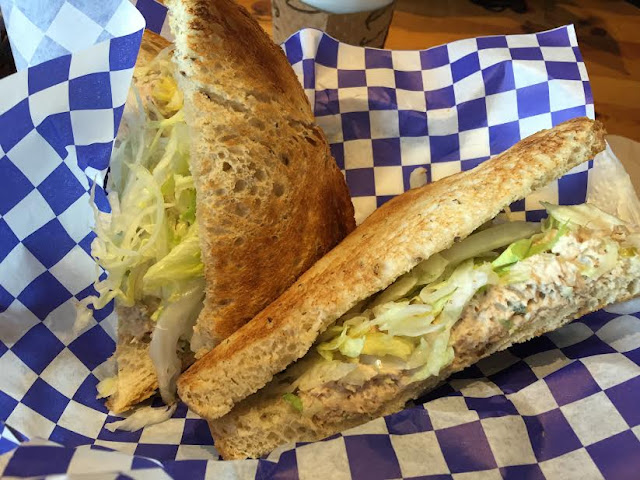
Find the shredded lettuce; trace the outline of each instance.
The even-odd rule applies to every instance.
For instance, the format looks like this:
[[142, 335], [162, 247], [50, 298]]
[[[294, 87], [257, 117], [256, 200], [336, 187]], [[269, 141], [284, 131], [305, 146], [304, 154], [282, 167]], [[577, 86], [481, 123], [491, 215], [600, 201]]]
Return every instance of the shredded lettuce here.
[[505, 267], [513, 264], [526, 258], [527, 254], [531, 248], [532, 242], [532, 238], [526, 238], [517, 241], [508, 246], [502, 254], [492, 262], [492, 266], [495, 268]]
[[[416, 380], [437, 372], [452, 360], [453, 352], [448, 346], [450, 331], [465, 307], [478, 290], [487, 285], [498, 283], [498, 276], [487, 261], [476, 266], [473, 259], [468, 259], [456, 267], [448, 278], [428, 284], [412, 299], [405, 298], [381, 304], [373, 304], [361, 313], [346, 320], [340, 325], [333, 325], [320, 337], [321, 341], [315, 349], [324, 359], [304, 374], [305, 381], [296, 383], [297, 388], [303, 391], [325, 383], [328, 376], [334, 381], [355, 373], [359, 361], [366, 356], [379, 359], [393, 358], [397, 368], [414, 371], [412, 375]], [[357, 342], [355, 349], [350, 346]]]
[[503, 273], [508, 272], [513, 265], [534, 255], [551, 251], [557, 243], [568, 231], [568, 223], [561, 224], [550, 216], [550, 220], [543, 224], [543, 232], [534, 235], [528, 238], [524, 238], [509, 245], [492, 263], [493, 268], [498, 272]]
[[364, 338], [352, 338], [349, 334], [349, 325], [345, 325], [340, 331], [338, 336], [334, 337], [333, 339], [318, 346], [318, 353], [327, 360], [333, 360], [333, 352], [339, 351], [342, 354], [347, 357], [355, 357], [359, 356], [364, 345]]
[[561, 223], [568, 223], [594, 229], [612, 229], [613, 227], [626, 224], [623, 221], [601, 210], [595, 206], [587, 203], [576, 205], [567, 206], [563, 205], [554, 205], [543, 201], [542, 204], [550, 215]]
[[[453, 273], [449, 281], [457, 286], [456, 290], [452, 294], [450, 298], [444, 306], [441, 313], [438, 318], [439, 323], [445, 325], [449, 330], [459, 318], [464, 308], [478, 290], [485, 286], [498, 283], [498, 277], [493, 271], [488, 263], [484, 263], [478, 266], [473, 265], [473, 261], [471, 259], [467, 264], [463, 264], [457, 271]], [[467, 265], [471, 263], [470, 269]]]
[[431, 324], [435, 318], [434, 309], [431, 305], [425, 304], [411, 304], [393, 303], [381, 314], [377, 316], [373, 324], [377, 325], [380, 330], [388, 332], [389, 335], [396, 336], [401, 336], [418, 337], [437, 330], [439, 327]]
[[284, 400], [288, 402], [293, 408], [299, 412], [303, 412], [303, 407], [302, 400], [297, 395], [290, 393], [286, 393], [282, 396], [283, 400]]
[[569, 230], [569, 226], [567, 223], [561, 224], [554, 222], [551, 216], [551, 221], [546, 223], [545, 229], [543, 233], [532, 236], [532, 243], [531, 247], [527, 253], [527, 258], [534, 255], [541, 253], [552, 251], [559, 240], [567, 234]]
[[540, 230], [540, 223], [514, 221], [500, 224], [475, 233], [440, 254], [452, 264], [456, 264], [468, 259], [479, 256], [484, 253], [490, 251], [509, 245], [518, 240], [528, 238]]
[[412, 271], [400, 277], [390, 286], [379, 294], [372, 304], [373, 306], [377, 305], [386, 304], [402, 298], [415, 288], [419, 280], [417, 272]]
[[97, 384], [97, 388], [98, 394], [96, 397], [98, 399], [109, 397], [117, 392], [117, 377], [113, 376], [112, 377], [108, 377], [104, 379]]
[[152, 294], [156, 293], [164, 286], [176, 282], [185, 282], [195, 278], [202, 277], [204, 268], [201, 259], [201, 253], [198, 235], [198, 224], [195, 223], [191, 225], [187, 234], [168, 254], [150, 267], [142, 278], [142, 286], [144, 294]]
[[153, 332], [149, 350], [149, 354], [154, 365], [158, 379], [160, 393], [164, 402], [170, 404], [175, 402], [176, 380], [181, 371], [181, 362], [176, 353], [179, 339], [184, 338], [190, 339], [197, 315], [201, 309], [204, 296], [204, 282], [200, 280], [193, 281], [184, 291], [173, 291], [171, 296], [166, 300], [159, 315]]
[[449, 346], [450, 328], [445, 330], [439, 335], [431, 338], [427, 340], [426, 357], [422, 366], [412, 374], [411, 381], [415, 382], [423, 380], [429, 377], [438, 375], [441, 370], [452, 362], [454, 357], [453, 347]]
[[374, 355], [378, 357], [383, 357], [387, 355], [391, 355], [399, 358], [403, 360], [407, 360], [411, 354], [414, 348], [413, 342], [409, 339], [380, 332], [374, 331], [367, 335], [362, 353], [369, 355]]
[[156, 408], [147, 406], [136, 409], [133, 413], [123, 420], [105, 424], [105, 428], [111, 432], [115, 432], [116, 430], [133, 432], [139, 430], [144, 427], [156, 424], [161, 423], [171, 418], [177, 407], [177, 402], [172, 405]]
[[471, 235], [465, 239], [439, 254], [435, 254], [398, 279], [389, 287], [379, 294], [373, 302], [373, 306], [396, 300], [406, 295], [417, 285], [425, 285], [435, 281], [445, 273], [447, 267], [452, 267], [464, 261], [474, 257], [489, 256], [492, 251], [511, 244], [519, 240], [528, 238], [541, 230], [540, 223], [515, 221], [494, 225]]
[[113, 299], [126, 307], [144, 303], [156, 324], [151, 343], [151, 356], [158, 375], [162, 396], [165, 401], [173, 401], [175, 397], [175, 377], [180, 370], [177, 348], [178, 340], [190, 338], [192, 327], [201, 309], [204, 283], [197, 224], [195, 219], [196, 193], [189, 167], [189, 138], [182, 108], [183, 97], [174, 80], [169, 50], [164, 50], [148, 66], [137, 69], [136, 76], [156, 79], [154, 88], [143, 104], [139, 91], [133, 88], [123, 120], [124, 135], [119, 136], [113, 151], [107, 188], [111, 214], [98, 213], [94, 203], [97, 236], [92, 245], [92, 254], [99, 266], [109, 274], [105, 280], [95, 282], [96, 296], [89, 297], [78, 303], [78, 318], [86, 322], [88, 307], [100, 309]]
[[309, 390], [315, 386], [324, 384], [341, 379], [356, 369], [358, 365], [355, 363], [351, 363], [335, 360], [312, 359], [310, 362], [306, 363], [304, 372], [295, 382], [295, 387], [303, 391]]

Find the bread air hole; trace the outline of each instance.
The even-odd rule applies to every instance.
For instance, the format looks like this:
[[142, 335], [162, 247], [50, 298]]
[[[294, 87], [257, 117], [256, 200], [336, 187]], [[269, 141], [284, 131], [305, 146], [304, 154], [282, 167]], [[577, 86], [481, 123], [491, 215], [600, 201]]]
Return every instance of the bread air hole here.
[[285, 186], [279, 183], [275, 183], [273, 187], [273, 192], [276, 197], [280, 197], [284, 194], [285, 190]]
[[239, 193], [237, 192], [241, 192], [246, 189], [247, 184], [245, 180], [239, 179], [241, 180], [236, 181], [234, 188], [234, 192]]
[[246, 216], [249, 212], [249, 208], [243, 204], [239, 203], [235, 205], [235, 209], [234, 210], [235, 214], [242, 217]]
[[260, 120], [254, 117], [249, 120], [249, 125], [259, 130], [264, 130], [265, 128], [265, 123]]
[[223, 172], [226, 172], [232, 169], [232, 167], [230, 163], [225, 161], [224, 163], [223, 161], [222, 168]]
[[280, 155], [280, 159], [281, 163], [285, 166], [289, 166], [290, 163], [290, 159], [288, 155], [284, 153]]

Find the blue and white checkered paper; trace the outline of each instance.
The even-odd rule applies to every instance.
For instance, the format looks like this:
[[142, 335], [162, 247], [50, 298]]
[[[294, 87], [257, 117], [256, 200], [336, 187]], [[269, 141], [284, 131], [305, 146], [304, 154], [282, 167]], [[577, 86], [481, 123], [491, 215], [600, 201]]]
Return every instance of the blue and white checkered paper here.
[[[219, 462], [206, 423], [180, 405], [170, 421], [135, 432], [110, 432], [102, 426], [115, 420], [95, 397], [95, 387], [114, 348], [112, 308], [95, 314], [95, 322], [79, 337], [71, 332], [74, 315], [71, 299], [88, 295], [95, 270], [88, 256], [91, 219], [87, 191], [92, 180], [104, 174], [140, 37], [133, 10], [129, 8], [131, 32], [117, 32], [103, 22], [95, 46], [81, 45], [66, 55], [24, 70], [0, 82], [0, 291], [0, 390], [0, 452], [0, 474], [9, 479], [60, 474], [139, 478], [426, 478], [441, 479], [634, 478], [640, 467], [640, 414], [634, 402], [640, 392], [640, 307], [617, 313], [597, 312], [555, 333], [510, 349], [456, 375], [413, 407], [318, 443], [283, 447], [262, 460]], [[286, 42], [285, 49], [330, 140], [335, 158], [345, 171], [360, 221], [387, 199], [407, 189], [410, 170], [424, 165], [430, 181], [472, 167], [531, 133], [576, 115], [594, 115], [588, 80], [571, 26], [539, 34], [471, 39], [419, 52], [395, 52], [350, 47], [312, 30], [301, 31]], [[538, 218], [538, 199], [570, 203], [584, 201], [589, 173], [583, 167], [535, 196], [513, 206], [523, 217]], [[7, 1], [1, 0], [12, 31], [11, 19], [38, 25], [40, 42], [65, 44], [25, 1], [6, 14]], [[151, 0], [135, 2], [152, 30], [167, 34], [165, 8]], [[49, 18], [52, 23], [64, 8], [94, 19], [109, 17], [92, 2], [67, 0]], [[13, 50], [34, 64], [42, 61], [40, 44], [22, 45], [14, 40]], [[105, 11], [124, 11], [129, 7], [105, 0]], [[99, 189], [98, 206], [108, 208]]]
[[[336, 160], [345, 171], [359, 221], [390, 198], [408, 189], [410, 172], [418, 166], [426, 167], [428, 181], [433, 181], [473, 167], [531, 134], [576, 116], [594, 116], [593, 101], [586, 71], [572, 26], [537, 34], [473, 38], [421, 51], [384, 51], [343, 45], [315, 30], [307, 30], [294, 35], [283, 45], [290, 61], [300, 77], [315, 111], [317, 121], [327, 134]], [[577, 203], [584, 202], [587, 182], [587, 165], [583, 165], [546, 189], [512, 206], [512, 210], [531, 220], [541, 217], [539, 201], [542, 197], [552, 202]]]

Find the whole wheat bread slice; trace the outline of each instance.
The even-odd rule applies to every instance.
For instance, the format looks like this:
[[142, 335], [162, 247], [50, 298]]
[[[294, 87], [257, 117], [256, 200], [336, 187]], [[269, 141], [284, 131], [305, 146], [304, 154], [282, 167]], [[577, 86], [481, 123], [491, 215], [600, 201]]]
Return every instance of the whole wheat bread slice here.
[[343, 176], [332, 157], [324, 134], [316, 124], [306, 96], [282, 50], [274, 44], [246, 11], [230, 0], [168, 0], [171, 27], [175, 37], [175, 61], [179, 70], [178, 79], [185, 98], [185, 113], [191, 137], [191, 166], [197, 192], [197, 219], [200, 225], [202, 254], [207, 285], [204, 307], [195, 329], [202, 353], [235, 331], [281, 294], [303, 272], [355, 227], [353, 210]]
[[[215, 2], [223, 12], [214, 19], [207, 10], [198, 10], [176, 29], [176, 40], [184, 46], [193, 41], [198, 61], [184, 59], [179, 47], [176, 54], [191, 137], [191, 170], [196, 180], [197, 211], [207, 286], [205, 307], [196, 328], [202, 333], [200, 349], [206, 349], [230, 334], [275, 298], [303, 272], [356, 226], [345, 180], [331, 155], [324, 135], [314, 123], [310, 108], [301, 86], [281, 50], [273, 44], [246, 12], [230, 2]], [[150, 335], [141, 340], [127, 333], [119, 333], [115, 356], [118, 364], [118, 391], [106, 403], [115, 413], [124, 412], [152, 395], [158, 386], [153, 365], [148, 355]], [[159, 77], [155, 71], [143, 70], [169, 42], [157, 35], [145, 30], [133, 81], [146, 105]], [[150, 334], [153, 327], [140, 309], [120, 309], [119, 325], [146, 322]], [[251, 45], [252, 56], [242, 58], [246, 42]], [[202, 90], [217, 99], [232, 98], [231, 103], [207, 99]], [[259, 78], [268, 79], [264, 85], [252, 86]], [[185, 353], [183, 367], [194, 359]], [[183, 2], [177, 8], [190, 9], [190, 2]], [[267, 106], [259, 102], [269, 99]]]
[[315, 441], [356, 426], [378, 417], [399, 411], [409, 401], [436, 387], [441, 381], [495, 352], [561, 327], [573, 320], [609, 304], [630, 299], [640, 294], [640, 267], [631, 268], [631, 258], [620, 258], [615, 270], [597, 280], [576, 286], [567, 312], [567, 305], [554, 309], [541, 308], [535, 305], [544, 303], [538, 296], [529, 307], [533, 309], [533, 315], [520, 323], [520, 328], [511, 334], [499, 317], [483, 318], [485, 331], [478, 331], [478, 319], [484, 312], [476, 311], [471, 304], [453, 329], [451, 343], [456, 355], [452, 363], [438, 375], [409, 385], [401, 385], [401, 378], [374, 378], [354, 391], [330, 385], [324, 388], [321, 407], [310, 413], [300, 412], [282, 399], [282, 393], [268, 386], [238, 404], [233, 410], [223, 417], [209, 422], [216, 448], [225, 459], [257, 458], [285, 443]]
[[481, 225], [493, 218], [508, 205], [559, 177], [575, 166], [589, 159], [604, 148], [604, 130], [601, 124], [585, 118], [575, 118], [551, 129], [534, 134], [503, 153], [470, 171], [460, 173], [396, 197], [376, 211], [337, 247], [319, 261], [282, 295], [247, 324], [188, 369], [178, 381], [178, 390], [181, 397], [192, 409], [205, 418], [216, 419], [228, 413], [235, 404], [263, 387], [278, 373], [307, 352], [320, 333], [356, 304], [385, 288], [424, 259], [451, 246], [454, 242], [466, 237]]

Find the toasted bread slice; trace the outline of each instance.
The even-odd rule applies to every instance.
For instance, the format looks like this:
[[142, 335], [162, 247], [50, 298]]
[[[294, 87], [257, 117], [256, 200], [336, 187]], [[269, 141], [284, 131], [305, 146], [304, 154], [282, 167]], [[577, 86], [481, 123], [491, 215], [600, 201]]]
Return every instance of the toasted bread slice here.
[[181, 397], [192, 409], [205, 418], [216, 419], [228, 413], [235, 404], [263, 387], [278, 373], [307, 352], [320, 333], [356, 304], [387, 287], [397, 278], [434, 254], [445, 250], [455, 242], [466, 237], [509, 205], [564, 174], [575, 166], [591, 158], [604, 148], [604, 130], [601, 124], [585, 118], [575, 118], [551, 129], [536, 133], [494, 158], [469, 171], [460, 173], [420, 188], [411, 190], [391, 200], [375, 212], [337, 247], [319, 261], [282, 295], [246, 325], [193, 365], [179, 379], [178, 390]]
[[[183, 2], [174, 4], [175, 57], [180, 86], [184, 93], [186, 118], [191, 142], [191, 168], [197, 189], [197, 215], [207, 287], [205, 304], [195, 329], [193, 348], [203, 353], [245, 323], [294, 282], [297, 277], [355, 228], [354, 213], [344, 178], [332, 157], [324, 134], [316, 125], [304, 92], [281, 49], [273, 44], [247, 12], [232, 2]], [[107, 403], [114, 412], [123, 412], [152, 395], [158, 384], [148, 352], [150, 335], [144, 341], [127, 335], [119, 335], [116, 357], [118, 364], [118, 392]], [[145, 105], [160, 78], [157, 73], [143, 68], [171, 43], [157, 35], [145, 30], [133, 80]], [[124, 313], [126, 323], [132, 316], [148, 326], [150, 334], [153, 328], [139, 311]], [[184, 367], [192, 360], [191, 355], [183, 355]], [[126, 124], [121, 131], [126, 135]]]
[[353, 209], [343, 176], [332, 157], [324, 134], [316, 124], [306, 96], [284, 54], [245, 10], [230, 0], [168, 0], [171, 14], [170, 23], [175, 36], [175, 55], [179, 84], [184, 94], [186, 118], [190, 128], [192, 168], [197, 194], [197, 212], [207, 287], [204, 308], [195, 327], [197, 350], [204, 352], [235, 331], [281, 294], [297, 277], [334, 246], [355, 227]]

